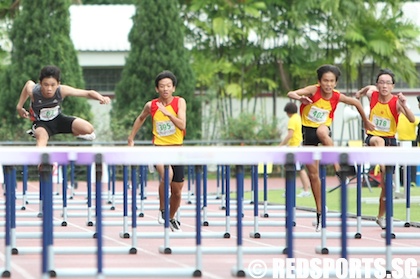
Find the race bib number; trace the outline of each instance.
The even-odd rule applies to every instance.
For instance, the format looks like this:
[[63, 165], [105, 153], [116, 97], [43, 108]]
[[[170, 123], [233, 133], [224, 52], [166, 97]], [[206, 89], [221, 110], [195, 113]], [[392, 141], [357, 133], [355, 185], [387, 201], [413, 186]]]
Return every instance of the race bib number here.
[[326, 110], [313, 106], [312, 106], [307, 117], [309, 120], [315, 123], [319, 123], [320, 124], [325, 123], [330, 112]]
[[172, 121], [160, 121], [156, 123], [157, 131], [158, 135], [163, 136], [168, 136], [174, 134], [175, 134], [176, 130], [175, 126]]
[[390, 131], [391, 121], [390, 119], [381, 117], [374, 115], [372, 120], [375, 126], [375, 130], [381, 131], [384, 132], [388, 132]]
[[59, 106], [55, 106], [57, 107], [49, 108], [44, 108], [40, 110], [40, 119], [44, 121], [48, 121], [53, 119], [58, 116], [59, 112]]

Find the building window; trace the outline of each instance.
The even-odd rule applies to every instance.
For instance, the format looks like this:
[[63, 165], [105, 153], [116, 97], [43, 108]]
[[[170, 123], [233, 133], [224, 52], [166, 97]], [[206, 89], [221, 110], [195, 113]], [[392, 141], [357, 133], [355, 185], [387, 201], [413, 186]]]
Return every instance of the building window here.
[[119, 68], [83, 68], [83, 75], [85, 82], [85, 88], [103, 92], [114, 92], [115, 90], [116, 84], [120, 81], [123, 67]]

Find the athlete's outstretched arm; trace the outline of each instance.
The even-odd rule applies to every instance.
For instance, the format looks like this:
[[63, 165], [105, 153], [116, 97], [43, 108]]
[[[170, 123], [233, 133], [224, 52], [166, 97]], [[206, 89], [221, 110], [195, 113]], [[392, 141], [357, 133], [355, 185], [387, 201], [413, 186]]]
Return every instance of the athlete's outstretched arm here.
[[83, 97], [91, 99], [97, 100], [102, 104], [109, 104], [110, 102], [110, 98], [102, 95], [96, 91], [94, 90], [90, 90], [80, 89], [65, 85], [61, 85], [61, 93], [63, 97], [64, 98], [68, 96]]
[[35, 85], [34, 81], [28, 80], [22, 90], [16, 109], [21, 118], [29, 118], [29, 112], [23, 107], [25, 103], [28, 98], [32, 98], [32, 91]]
[[318, 86], [312, 85], [306, 87], [292, 91], [289, 91], [287, 95], [289, 98], [293, 99], [298, 100], [305, 104], [312, 103], [312, 101], [310, 98], [316, 91]]
[[134, 138], [136, 134], [143, 124], [146, 119], [149, 114], [150, 116], [151, 101], [150, 101], [146, 103], [142, 111], [136, 119], [133, 124], [131, 132], [129, 136], [128, 137], [128, 145], [130, 146], [134, 146]]

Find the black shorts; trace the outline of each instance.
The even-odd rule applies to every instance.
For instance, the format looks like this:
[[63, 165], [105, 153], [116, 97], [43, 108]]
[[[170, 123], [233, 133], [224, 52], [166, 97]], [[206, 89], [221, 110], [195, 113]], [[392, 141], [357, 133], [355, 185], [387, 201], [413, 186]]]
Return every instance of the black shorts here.
[[[321, 142], [317, 136], [316, 131], [317, 133], [317, 128], [312, 127], [302, 126], [303, 144], [303, 145], [308, 146], [318, 146]], [[329, 135], [331, 138], [331, 132], [330, 127], [328, 127], [329, 131]]]
[[47, 132], [50, 137], [56, 134], [60, 134], [64, 133], [65, 134], [72, 133], [72, 124], [73, 122], [76, 118], [72, 116], [67, 116], [63, 114], [59, 114], [57, 117], [49, 121], [34, 121], [33, 124], [32, 128], [34, 131], [38, 128], [41, 127], [45, 128]]
[[[173, 173], [172, 182], [184, 182], [184, 166], [182, 165], [171, 165], [171, 166]], [[156, 165], [153, 166], [156, 168]]]
[[173, 175], [172, 182], [184, 182], [184, 166], [182, 165], [172, 165]]
[[[385, 142], [385, 146], [397, 146], [397, 142], [396, 138], [382, 137], [380, 138], [383, 138]], [[365, 142], [369, 147], [370, 145], [370, 139], [374, 136], [372, 135], [367, 135], [366, 140], [365, 138]]]
[[[380, 138], [383, 138], [385, 142], [385, 146], [397, 146], [397, 143], [396, 138], [382, 137]], [[369, 146], [370, 146], [369, 141], [370, 143], [370, 139], [374, 136], [372, 135], [367, 135], [366, 140], [365, 138], [365, 143]], [[394, 174], [395, 170], [395, 166], [392, 166], [392, 171]]]

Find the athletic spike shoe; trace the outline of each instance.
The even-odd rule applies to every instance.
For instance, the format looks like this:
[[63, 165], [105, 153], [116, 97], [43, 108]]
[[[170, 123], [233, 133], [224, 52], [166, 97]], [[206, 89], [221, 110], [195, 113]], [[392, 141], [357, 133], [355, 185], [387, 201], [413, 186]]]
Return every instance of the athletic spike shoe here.
[[[335, 173], [341, 184], [341, 173], [339, 172], [337, 172]], [[345, 177], [345, 184], [348, 185], [350, 181], [351, 180], [347, 177]]]
[[170, 227], [173, 232], [182, 232], [182, 231], [180, 227], [180, 222], [175, 219], [171, 219], [169, 222]]
[[35, 138], [35, 135], [33, 129], [30, 129], [25, 132], [33, 138]]
[[160, 224], [164, 224], [165, 220], [165, 211], [163, 210], [159, 210], [158, 217], [158, 223]]
[[89, 141], [93, 141], [96, 137], [95, 133], [93, 132], [94, 133], [81, 135], [75, 136], [79, 139], [81, 139]]
[[312, 194], [308, 191], [302, 191], [301, 193], [296, 196], [297, 197], [310, 197], [311, 195]]
[[379, 217], [381, 218], [376, 218], [376, 222], [382, 229], [386, 229], [386, 221], [384, 217]]
[[317, 213], [317, 221], [316, 228], [316, 232], [320, 232], [322, 227], [321, 220], [321, 213]]

